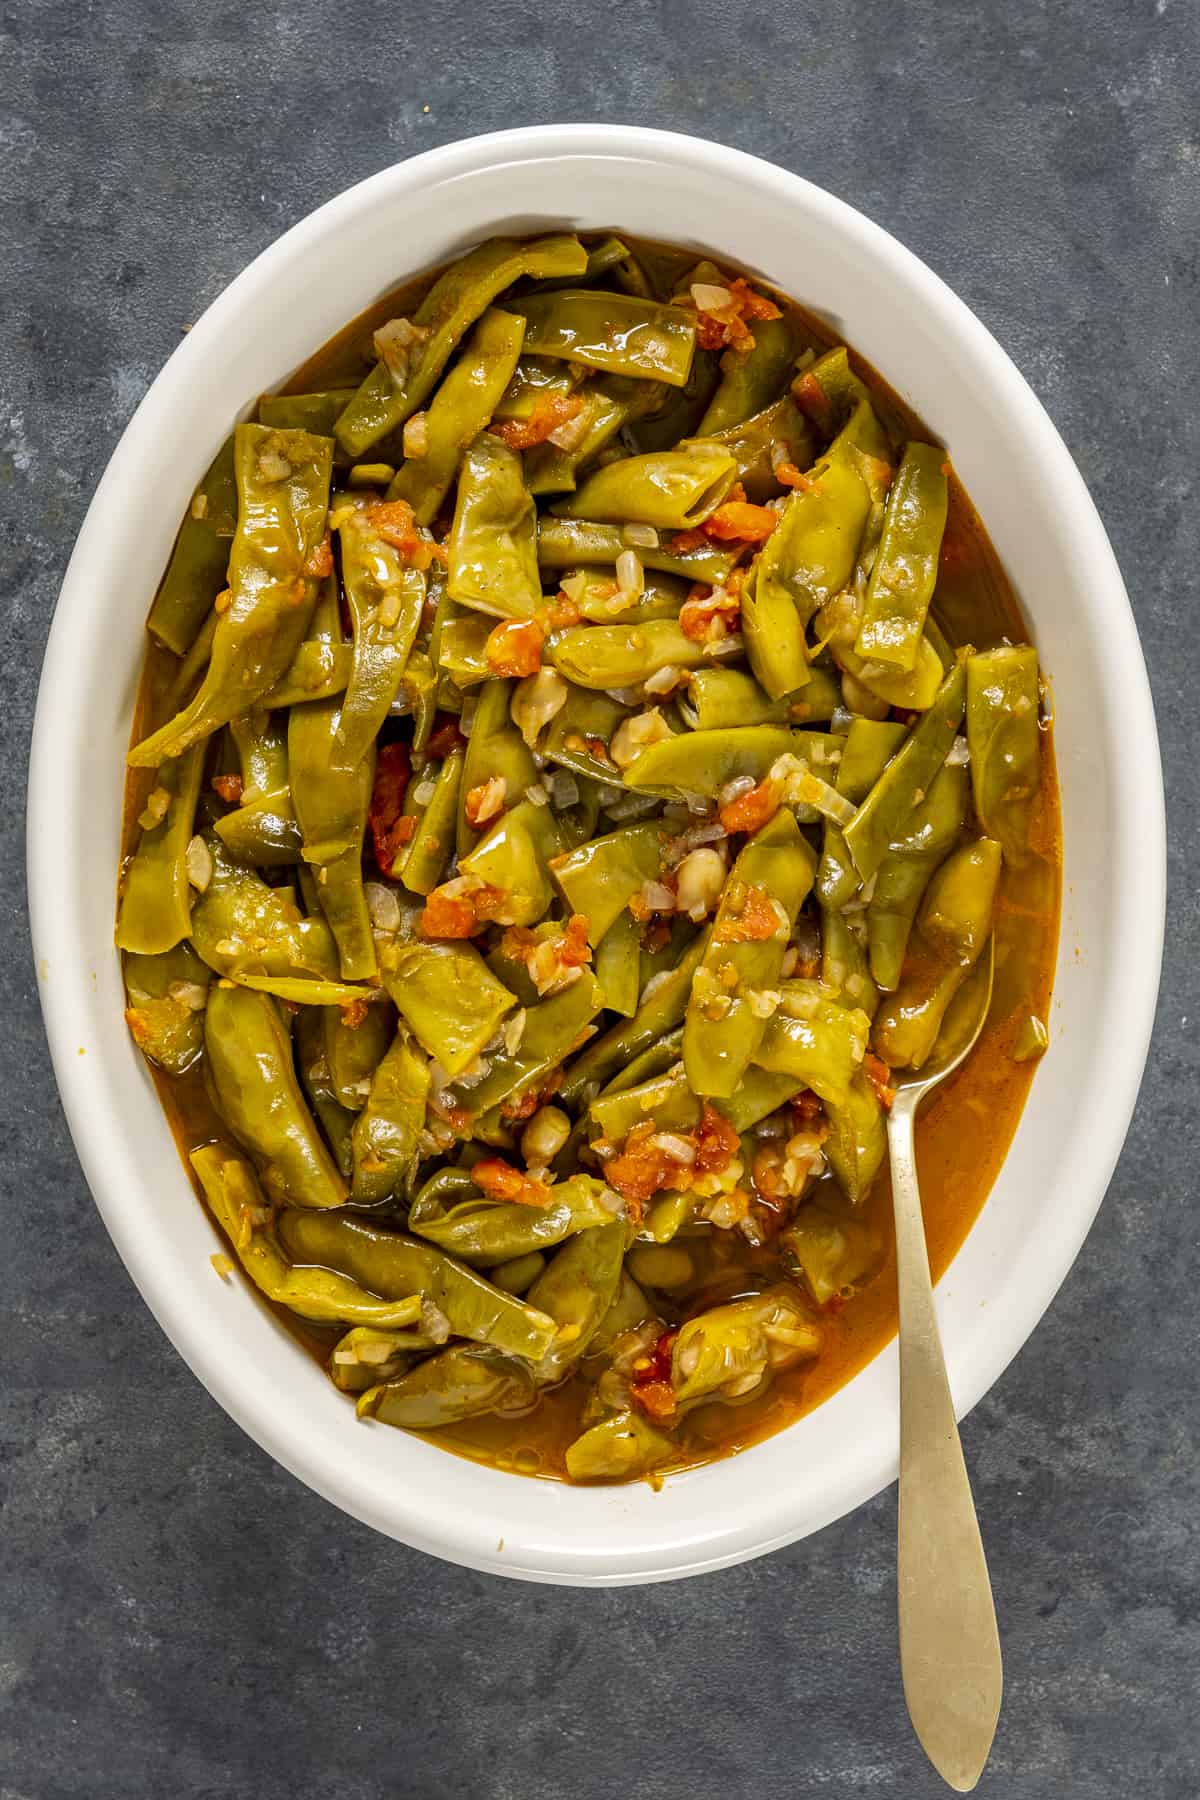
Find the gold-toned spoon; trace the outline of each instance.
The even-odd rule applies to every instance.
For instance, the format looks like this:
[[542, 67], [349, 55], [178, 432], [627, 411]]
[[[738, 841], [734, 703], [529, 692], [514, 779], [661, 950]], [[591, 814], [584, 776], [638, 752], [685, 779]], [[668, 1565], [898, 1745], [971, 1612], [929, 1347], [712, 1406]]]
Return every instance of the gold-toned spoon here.
[[906, 1702], [917, 1737], [932, 1764], [951, 1788], [964, 1793], [974, 1788], [984, 1768], [996, 1728], [1002, 1696], [1002, 1659], [989, 1575], [958, 1431], [937, 1325], [915, 1159], [914, 1123], [921, 1101], [963, 1062], [980, 1035], [991, 999], [995, 949], [990, 943], [955, 999], [929, 1061], [909, 1077], [899, 1072], [888, 1124], [894, 1208], [899, 1299], [900, 1449], [898, 1552], [898, 1611], [901, 1666]]

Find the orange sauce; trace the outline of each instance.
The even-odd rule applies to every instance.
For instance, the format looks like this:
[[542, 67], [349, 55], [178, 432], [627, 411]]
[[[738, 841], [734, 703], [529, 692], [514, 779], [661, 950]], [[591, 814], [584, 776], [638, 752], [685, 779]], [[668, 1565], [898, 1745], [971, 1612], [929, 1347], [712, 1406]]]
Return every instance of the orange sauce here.
[[[947, 1269], [986, 1200], [1012, 1139], [1038, 1063], [1015, 1063], [1009, 1051], [1026, 1016], [1048, 1017], [1058, 938], [1061, 878], [1060, 814], [1052, 732], [1043, 734], [1042, 787], [1027, 866], [1003, 871], [996, 921], [996, 976], [991, 1014], [975, 1053], [923, 1108], [917, 1128], [918, 1161], [930, 1260], [935, 1280]], [[735, 1404], [707, 1404], [688, 1414], [678, 1429], [678, 1468], [731, 1453], [776, 1432], [829, 1397], [883, 1349], [898, 1328], [890, 1185], [884, 1170], [860, 1212], [881, 1241], [879, 1270], [847, 1301], [822, 1310], [823, 1349], [817, 1360], [777, 1376], [767, 1390]], [[951, 643], [985, 647], [1029, 640], [1020, 609], [987, 533], [957, 478], [951, 475], [948, 518], [933, 611]], [[565, 1449], [581, 1429], [580, 1414], [592, 1384], [578, 1373], [539, 1401], [523, 1419], [486, 1415], [426, 1434], [456, 1453], [524, 1474], [563, 1479]], [[371, 333], [389, 318], [413, 310], [437, 271], [403, 284], [349, 324], [283, 384], [285, 393], [357, 385], [373, 360]], [[713, 1251], [714, 1239], [734, 1234], [683, 1239], [700, 1257], [704, 1301], [723, 1300], [782, 1272], [772, 1252], [741, 1247], [734, 1262]], [[186, 1151], [217, 1136], [221, 1128], [197, 1071], [176, 1079], [154, 1070], [156, 1085], [186, 1163]], [[893, 438], [930, 437], [922, 423], [868, 363], [850, 354]], [[154, 649], [148, 654], [135, 720], [135, 738], [159, 721], [171, 658]], [[283, 1308], [271, 1307], [303, 1344], [323, 1362], [339, 1332], [305, 1324]], [[842, 341], [820, 319], [776, 293], [817, 354]], [[135, 770], [126, 788], [125, 845], [127, 853], [152, 773]], [[638, 244], [638, 252], [680, 268], [695, 259], [663, 246]]]

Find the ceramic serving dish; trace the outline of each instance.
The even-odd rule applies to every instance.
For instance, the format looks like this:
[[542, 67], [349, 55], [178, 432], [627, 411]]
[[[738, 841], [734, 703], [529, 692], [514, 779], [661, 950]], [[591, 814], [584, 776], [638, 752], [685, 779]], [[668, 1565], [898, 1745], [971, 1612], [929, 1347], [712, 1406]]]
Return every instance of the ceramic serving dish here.
[[41, 996], [63, 1103], [92, 1193], [131, 1275], [174, 1345], [225, 1409], [290, 1471], [346, 1511], [405, 1543], [487, 1571], [570, 1584], [632, 1583], [699, 1573], [759, 1554], [819, 1528], [877, 1492], [896, 1476], [898, 1429], [895, 1345], [808, 1417], [746, 1453], [668, 1480], [664, 1487], [570, 1488], [477, 1466], [407, 1434], [362, 1424], [316, 1365], [240, 1281], [223, 1285], [210, 1266], [217, 1235], [194, 1196], [144, 1065], [127, 1034], [112, 922], [125, 754], [143, 646], [142, 624], [186, 504], [231, 421], [385, 290], [492, 234], [610, 226], [724, 255], [819, 312], [884, 375], [944, 442], [1009, 571], [1053, 687], [1065, 848], [1063, 921], [1050, 1043], [1001, 1177], [937, 1293], [955, 1404], [966, 1413], [1030, 1336], [1079, 1250], [1109, 1181], [1137, 1095], [1155, 1005], [1163, 931], [1165, 836], [1158, 745], [1141, 650], [1120, 573], [1079, 471], [1028, 385], [979, 321], [928, 268], [864, 216], [801, 178], [727, 148], [683, 136], [611, 125], [512, 130], [428, 152], [348, 190], [287, 232], [230, 285], [181, 343], [141, 403], [101, 480], [69, 565], [48, 645], [35, 723], [29, 802], [30, 905]]

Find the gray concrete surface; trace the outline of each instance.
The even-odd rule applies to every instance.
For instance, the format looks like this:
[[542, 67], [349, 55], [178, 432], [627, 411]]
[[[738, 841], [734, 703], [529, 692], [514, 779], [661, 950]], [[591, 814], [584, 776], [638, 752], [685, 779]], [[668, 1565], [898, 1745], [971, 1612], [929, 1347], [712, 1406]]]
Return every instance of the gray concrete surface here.
[[77, 1169], [48, 1067], [26, 934], [22, 841], [24, 766], [39, 664], [61, 574], [92, 489], [125, 422], [187, 321], [277, 232], [345, 185], [420, 148], [515, 122], [602, 118], [695, 130], [775, 159], [823, 183], [889, 227], [957, 287], [1024, 369], [1080, 459], [1125, 569], [1155, 684], [1171, 811], [1170, 931], [1157, 1041], [1133, 1131], [1100, 1220], [1049, 1318], [965, 1428], [1007, 1645], [1007, 1701], [984, 1791], [1007, 1800], [1191, 1800], [1200, 1791], [1196, 1123], [1200, 997], [1200, 808], [1196, 799], [1197, 411], [1200, 18], [1193, 0], [803, 1], [770, 10], [739, 0], [636, 0], [606, 9], [504, 0], [482, 9], [162, 0], [7, 0], [0, 10], [0, 595], [4, 625], [0, 1097], [0, 1478], [0, 1800], [291, 1800], [328, 1793], [345, 1800], [752, 1800], [775, 1794], [922, 1800], [941, 1791], [907, 1731], [894, 1648], [891, 1493], [813, 1540], [742, 1569], [655, 1590], [589, 1593], [529, 1589], [441, 1566], [351, 1525], [281, 1472], [227, 1420], [165, 1343], [116, 1260]]

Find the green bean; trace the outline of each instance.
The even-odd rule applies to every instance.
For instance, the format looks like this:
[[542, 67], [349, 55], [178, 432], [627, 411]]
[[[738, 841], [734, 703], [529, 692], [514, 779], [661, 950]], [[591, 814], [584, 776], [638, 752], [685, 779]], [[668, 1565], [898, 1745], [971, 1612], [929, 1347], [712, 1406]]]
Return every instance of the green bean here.
[[975, 809], [983, 830], [1000, 842], [1007, 862], [1020, 864], [1028, 859], [1033, 810], [1040, 784], [1040, 739], [1037, 653], [1031, 646], [1005, 646], [967, 658], [966, 726]]
[[426, 1101], [430, 1085], [428, 1063], [413, 1047], [403, 1026], [372, 1075], [368, 1097], [352, 1128], [353, 1172], [350, 1198], [359, 1204], [374, 1204], [396, 1193], [415, 1167], [418, 1154], [418, 1142], [425, 1125]]
[[353, 1171], [351, 1133], [355, 1114], [341, 1103], [334, 1085], [325, 1048], [323, 1024], [324, 1015], [315, 1009], [301, 1010], [295, 1021], [296, 1059], [299, 1078], [309, 1105], [319, 1123], [329, 1145], [339, 1172], [347, 1179]]
[[291, 1208], [281, 1213], [277, 1226], [281, 1243], [294, 1262], [320, 1266], [342, 1272], [385, 1298], [402, 1298], [418, 1292], [444, 1314], [452, 1333], [535, 1362], [549, 1348], [558, 1330], [554, 1320], [531, 1305], [498, 1290], [473, 1271], [420, 1240], [367, 1224], [346, 1214], [318, 1213]]
[[845, 1105], [855, 1072], [864, 1060], [870, 1021], [860, 1008], [849, 1008], [826, 997], [820, 984], [806, 979], [782, 983], [782, 1004], [769, 1021], [753, 1057], [757, 1065], [770, 1072], [792, 1076], [832, 1105]]
[[620, 724], [628, 715], [630, 709], [604, 692], [587, 690], [569, 682], [567, 697], [563, 706], [550, 721], [540, 745], [541, 752], [547, 760], [563, 766], [585, 780], [612, 782], [618, 779], [618, 771], [609, 758], [609, 746]]
[[[429, 1343], [423, 1334], [405, 1329], [381, 1331], [371, 1327], [357, 1327], [346, 1333], [335, 1346], [327, 1366], [331, 1379], [341, 1392], [356, 1394], [395, 1378], [411, 1367], [416, 1359], [413, 1352], [416, 1345]], [[419, 1318], [421, 1303], [419, 1298], [414, 1298], [416, 1313]]]
[[298, 1206], [321, 1208], [341, 1206], [347, 1197], [346, 1187], [307, 1108], [296, 1077], [290, 1040], [273, 998], [244, 988], [219, 984], [211, 990], [205, 1016], [205, 1048], [208, 1073], [220, 1114], [237, 1140], [252, 1157], [269, 1192]]
[[737, 462], [737, 476], [750, 502], [761, 504], [779, 495], [781, 484], [776, 471], [780, 462], [790, 463], [793, 468], [803, 470], [812, 463], [815, 452], [811, 431], [789, 392], [738, 423], [718, 431], [706, 430], [702, 424], [700, 437], [686, 440], [684, 447], [700, 442], [715, 443], [729, 450]]
[[418, 307], [411, 323], [420, 335], [410, 347], [392, 352], [392, 362], [380, 360], [338, 418], [336, 429], [341, 448], [354, 460], [397, 429], [419, 408], [432, 391], [460, 339], [502, 291], [522, 276], [545, 278], [584, 273], [587, 252], [573, 235], [560, 234], [525, 243], [503, 238], [490, 239], [450, 267], [436, 280]]
[[874, 890], [866, 913], [871, 973], [880, 987], [890, 991], [898, 985], [912, 923], [931, 876], [958, 840], [964, 822], [967, 793], [966, 769], [946, 765], [937, 773], [924, 801], [914, 811], [908, 832], [892, 846], [876, 873]]
[[335, 699], [290, 708], [288, 746], [293, 804], [303, 835], [303, 859], [315, 868], [319, 903], [337, 944], [342, 976], [346, 979], [374, 978], [377, 963], [363, 888], [362, 848], [373, 780], [375, 756], [373, 742], [362, 760], [350, 765], [345, 761], [339, 738], [342, 708]]
[[610, 1225], [624, 1212], [620, 1197], [595, 1178], [579, 1175], [550, 1188], [548, 1205], [541, 1207], [487, 1200], [476, 1194], [446, 1207], [414, 1206], [410, 1213], [409, 1229], [469, 1265], [490, 1267], [554, 1247], [576, 1233]]
[[698, 669], [711, 661], [711, 651], [685, 634], [674, 618], [640, 621], [633, 624], [590, 625], [570, 627], [555, 635], [548, 647], [549, 659], [559, 674], [579, 686], [601, 690], [638, 687], [666, 668]]
[[473, 1063], [516, 1002], [514, 997], [492, 973], [477, 950], [470, 943], [413, 943], [397, 947], [384, 967], [384, 979], [393, 1000], [423, 1049], [451, 1076], [459, 1076]]
[[781, 1235], [780, 1244], [793, 1267], [797, 1268], [817, 1305], [824, 1306], [837, 1297], [847, 1298], [878, 1266], [882, 1258], [882, 1245], [876, 1231], [861, 1221], [837, 1217], [812, 1202], [799, 1208], [792, 1222]]
[[554, 858], [550, 872], [570, 911], [586, 916], [589, 942], [596, 947], [644, 884], [659, 877], [670, 830], [663, 822], [655, 821], [628, 826], [595, 839], [564, 855]]
[[337, 732], [337, 759], [352, 768], [366, 758], [394, 700], [414, 644], [426, 597], [425, 573], [411, 566], [375, 525], [370, 504], [342, 496], [333, 511], [340, 541], [342, 580], [353, 627], [354, 640], [352, 669], [340, 710]]
[[387, 500], [402, 499], [412, 506], [418, 525], [430, 526], [456, 477], [463, 452], [488, 424], [516, 369], [524, 334], [524, 320], [500, 309], [491, 307], [478, 321], [461, 354], [435, 392], [425, 422], [425, 446], [420, 456], [406, 460], [387, 489]]
[[949, 1005], [983, 952], [990, 932], [1001, 861], [1001, 848], [995, 840], [981, 838], [952, 853], [934, 874], [922, 902], [915, 931], [915, 956], [910, 956], [896, 993], [885, 1002], [876, 1018], [873, 1041], [878, 1054], [891, 1066], [919, 1070], [931, 1053]]
[[386, 1000], [357, 1009], [347, 1018], [340, 1007], [327, 1007], [322, 1016], [323, 1049], [333, 1093], [342, 1107], [354, 1113], [361, 1111], [365, 1104], [373, 1075], [394, 1039], [396, 1024], [395, 1012]]
[[122, 878], [116, 937], [117, 948], [149, 955], [168, 951], [187, 937], [191, 928], [191, 893], [187, 869], [187, 849], [192, 838], [204, 758], [204, 746], [197, 745], [178, 758], [161, 764], [148, 799], [138, 843]]
[[630, 1018], [636, 1013], [640, 990], [640, 927], [626, 909], [619, 913], [599, 940], [595, 957], [595, 973], [603, 992], [605, 1008]]
[[239, 517], [234, 464], [234, 441], [231, 436], [221, 447], [197, 488], [179, 531], [167, 569], [154, 600], [146, 625], [152, 636], [177, 655], [185, 656], [203, 627], [217, 593], [224, 587], [231, 543]]
[[[560, 519], [542, 515], [537, 524], [537, 557], [542, 570], [555, 571], [579, 566], [614, 565], [628, 545], [619, 526], [581, 519]], [[681, 548], [670, 535], [656, 546], [638, 546], [637, 557], [645, 568], [679, 575], [692, 580], [719, 584], [728, 577], [737, 559], [738, 550], [707, 542], [696, 544], [689, 534]]]
[[154, 766], [165, 758], [176, 756], [258, 702], [286, 671], [307, 631], [317, 597], [317, 577], [310, 572], [326, 529], [332, 447], [330, 440], [299, 432], [274, 432], [258, 425], [240, 424], [234, 436], [239, 512], [227, 570], [231, 603], [217, 620], [210, 663], [199, 690], [188, 706], [127, 754], [130, 766]]
[[214, 866], [207, 888], [192, 903], [191, 942], [202, 960], [219, 975], [255, 973], [327, 980], [338, 978], [339, 964], [335, 943], [323, 918], [306, 918], [283, 890], [269, 887], [256, 872], [236, 866], [217, 837], [204, 838]]
[[628, 1480], [651, 1471], [670, 1460], [676, 1453], [674, 1443], [635, 1410], [623, 1410], [592, 1426], [568, 1446], [565, 1457], [567, 1470], [572, 1480]]
[[615, 374], [661, 381], [673, 387], [684, 387], [690, 371], [695, 342], [695, 323], [682, 308], [658, 305], [633, 296], [580, 288], [533, 296], [512, 305], [526, 318], [525, 348], [531, 354], [556, 357]]
[[590, 1119], [601, 1137], [613, 1143], [621, 1143], [635, 1127], [652, 1119], [657, 1129], [671, 1132], [690, 1131], [700, 1122], [702, 1104], [681, 1067], [674, 1067], [667, 1072], [620, 1091], [608, 1090], [592, 1101], [588, 1110]]
[[738, 427], [777, 398], [788, 379], [799, 347], [796, 326], [785, 315], [776, 319], [756, 321], [753, 329], [754, 345], [746, 352], [730, 350], [721, 358], [721, 383], [699, 425], [697, 436], [706, 437]]
[[921, 717], [845, 829], [845, 839], [859, 873], [865, 883], [877, 871], [892, 842], [904, 833], [914, 808], [920, 804], [951, 749], [962, 718], [965, 701], [965, 671], [961, 659], [947, 673], [933, 706]]
[[[726, 1098], [734, 1094], [745, 1071], [761, 1045], [770, 1012], [763, 1012], [760, 996], [769, 995], [779, 979], [784, 951], [800, 907], [812, 885], [816, 860], [789, 811], [781, 810], [749, 840], [735, 862], [721, 899], [710, 944], [693, 984], [684, 1026], [683, 1053], [688, 1083], [695, 1094]], [[755, 898], [768, 902], [777, 915], [777, 927], [770, 937], [741, 936], [743, 914]]]
[[269, 1299], [314, 1322], [367, 1325], [383, 1328], [408, 1322], [414, 1313], [412, 1296], [382, 1300], [343, 1275], [322, 1269], [290, 1267], [267, 1229], [259, 1222], [267, 1212], [262, 1191], [249, 1164], [218, 1142], [191, 1151], [190, 1160], [201, 1183], [211, 1211], [228, 1238], [249, 1278]]
[[808, 682], [795, 692], [771, 699], [751, 675], [739, 669], [706, 667], [693, 670], [689, 677], [686, 700], [680, 704], [685, 722], [694, 730], [721, 730], [751, 726], [815, 723], [829, 720], [842, 702], [839, 685], [833, 672], [818, 665], [810, 668]]
[[507, 1292], [517, 1295], [525, 1294], [546, 1267], [546, 1257], [540, 1252], [535, 1251], [512, 1259], [489, 1269], [489, 1277], [495, 1285]]
[[263, 395], [258, 403], [258, 423], [276, 430], [300, 429], [318, 435], [331, 437], [338, 417], [353, 396], [354, 389], [348, 387], [306, 393]]
[[944, 449], [911, 441], [905, 448], [897, 474], [888, 493], [880, 541], [867, 590], [865, 611], [855, 647], [858, 655], [908, 672], [915, 668], [927, 612], [937, 578], [939, 554], [948, 509], [948, 482]]
[[499, 1412], [526, 1407], [532, 1396], [530, 1376], [524, 1365], [483, 1346], [453, 1345], [395, 1379], [369, 1389], [359, 1399], [358, 1414], [392, 1426], [418, 1430], [431, 1429], [485, 1412]]
[[613, 1027], [575, 1059], [559, 1092], [563, 1104], [577, 1105], [586, 1098], [594, 1083], [597, 1090], [615, 1071], [642, 1054], [683, 1023], [694, 976], [705, 955], [711, 934], [704, 930], [684, 950], [677, 965], [651, 995], [644, 996], [633, 1019]]
[[761, 782], [779, 756], [791, 755], [810, 765], [818, 773], [832, 769], [841, 752], [840, 740], [824, 733], [797, 731], [771, 726], [751, 726], [743, 728], [688, 732], [654, 744], [642, 752], [624, 772], [625, 784], [636, 789], [674, 790], [715, 798], [726, 784], [736, 778], [750, 776]]
[[687, 450], [661, 452], [623, 458], [606, 465], [588, 476], [571, 499], [559, 501], [553, 510], [560, 517], [614, 523], [640, 523], [664, 530], [688, 530], [700, 524], [720, 505], [738, 475], [735, 457], [721, 446], [698, 443]]
[[598, 377], [586, 383], [580, 394], [582, 408], [577, 421], [569, 421], [574, 448], [564, 449], [549, 440], [532, 448], [525, 455], [526, 484], [533, 495], [574, 491], [578, 476], [623, 429], [659, 406], [669, 390], [661, 383], [612, 375]]
[[513, 420], [526, 421], [530, 419], [538, 400], [568, 395], [579, 389], [589, 372], [582, 367], [568, 364], [554, 358], [522, 355], [510, 380], [494, 411], [494, 418], [501, 421]]
[[536, 507], [524, 485], [520, 456], [485, 431], [466, 449], [461, 465], [454, 518], [450, 535], [447, 592], [452, 599], [497, 617], [522, 618], [535, 614], [542, 604], [537, 555]]
[[270, 689], [261, 702], [264, 709], [279, 710], [304, 701], [330, 698], [345, 691], [351, 675], [353, 652], [351, 645], [306, 639], [298, 648], [289, 667], [276, 685]]
[[466, 689], [488, 679], [494, 674], [486, 654], [486, 647], [493, 625], [487, 616], [456, 609], [456, 615], [446, 617], [442, 622], [438, 637], [437, 665], [440, 670], [449, 675], [460, 689]]
[[[420, 895], [428, 895], [441, 880], [455, 844], [456, 822], [460, 816], [460, 804], [464, 766], [464, 753], [456, 748], [447, 755], [435, 776], [433, 794], [423, 812], [419, 814], [418, 823], [407, 852], [394, 872], [409, 890]], [[416, 783], [432, 779], [427, 771], [422, 771]]]
[[467, 1113], [475, 1136], [496, 1128], [486, 1117], [498, 1112], [503, 1102], [513, 1106], [524, 1094], [537, 1091], [584, 1037], [603, 1004], [603, 994], [594, 978], [587, 973], [563, 990], [525, 1009], [525, 1023], [515, 1051], [496, 1054], [484, 1079], [468, 1087], [460, 1085], [452, 1090], [454, 1104]]
[[831, 1170], [847, 1199], [856, 1206], [865, 1200], [887, 1154], [887, 1134], [884, 1110], [875, 1088], [863, 1072], [859, 1071], [853, 1077], [843, 1099], [824, 1100], [828, 1134], [822, 1146]]
[[127, 1001], [125, 1018], [138, 1049], [149, 1059], [172, 1074], [182, 1074], [198, 1060], [203, 1050], [203, 1014], [211, 974], [186, 941], [164, 952], [151, 954], [126, 953], [121, 961]]
[[682, 1325], [672, 1350], [672, 1384], [678, 1404], [709, 1397], [736, 1398], [778, 1370], [818, 1354], [821, 1342], [820, 1330], [805, 1316], [789, 1288], [781, 1287], [705, 1311]]
[[556, 1253], [528, 1292], [528, 1304], [553, 1318], [559, 1328], [555, 1338], [533, 1370], [535, 1384], [541, 1388], [562, 1380], [579, 1361], [617, 1294], [626, 1244], [625, 1222], [616, 1220], [573, 1235]]

